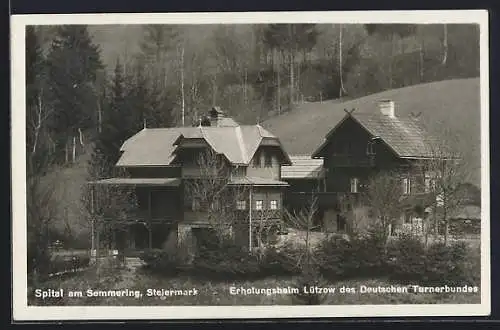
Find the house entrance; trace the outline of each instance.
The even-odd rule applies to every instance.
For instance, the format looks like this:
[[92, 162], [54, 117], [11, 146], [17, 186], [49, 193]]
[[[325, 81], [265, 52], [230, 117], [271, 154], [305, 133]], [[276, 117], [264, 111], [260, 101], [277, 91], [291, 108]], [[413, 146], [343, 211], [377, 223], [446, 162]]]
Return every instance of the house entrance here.
[[131, 226], [131, 236], [130, 247], [137, 250], [142, 250], [149, 249], [150, 245], [150, 236], [152, 240], [151, 248], [155, 249], [161, 249], [168, 237], [169, 233], [173, 230], [173, 226], [170, 224], [152, 224], [151, 237], [149, 231], [146, 225], [142, 224], [135, 224]]

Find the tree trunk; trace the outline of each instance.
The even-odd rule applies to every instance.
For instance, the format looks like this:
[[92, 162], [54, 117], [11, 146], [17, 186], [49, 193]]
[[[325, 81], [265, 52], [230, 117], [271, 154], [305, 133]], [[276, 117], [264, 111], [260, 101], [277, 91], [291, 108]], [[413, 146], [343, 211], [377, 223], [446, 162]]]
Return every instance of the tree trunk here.
[[75, 163], [76, 161], [76, 136], [73, 136], [72, 141], [72, 163]]
[[294, 60], [292, 50], [290, 50], [289, 55], [289, 66], [290, 74], [289, 93], [289, 107], [291, 110], [294, 100]]
[[281, 57], [281, 52], [278, 52], [277, 56], [277, 62], [276, 66], [277, 66], [276, 70], [277, 76], [277, 106], [278, 114], [282, 113], [281, 112], [281, 89], [280, 66], [281, 62], [280, 55]]
[[185, 101], [184, 82], [184, 46], [182, 46], [181, 49], [181, 97], [181, 120], [182, 126], [185, 126]]
[[216, 106], [217, 104], [217, 78], [216, 74], [215, 74], [212, 79], [212, 106]]
[[247, 78], [248, 80], [247, 73], [247, 68], [245, 68], [244, 71], [244, 83], [243, 98], [244, 98], [243, 102], [246, 107], [247, 104]]
[[393, 32], [391, 35], [391, 52], [389, 62], [389, 89], [392, 89], [393, 85], [393, 63], [395, 55], [394, 47], [395, 39], [395, 35]]
[[302, 61], [297, 61], [296, 78], [296, 103], [299, 103], [299, 99], [303, 99], [303, 95], [301, 91], [301, 66], [304, 62], [305, 56], [305, 51], [304, 54]]
[[444, 24], [443, 27], [443, 52], [442, 65], [446, 65], [447, 61], [448, 53], [448, 37], [447, 24]]
[[97, 102], [98, 118], [98, 133], [101, 133], [102, 131], [102, 111], [101, 104], [99, 98], [97, 98]]
[[420, 82], [421, 84], [424, 80], [424, 42], [423, 37], [420, 38], [419, 53], [419, 72]]
[[68, 139], [66, 139], [65, 144], [65, 164], [68, 164], [69, 162], [69, 156], [68, 143]]
[[342, 45], [342, 33], [343, 27], [341, 23], [339, 26], [339, 50], [338, 48], [339, 54], [339, 59], [338, 68], [339, 72], [340, 84], [339, 97], [342, 97], [345, 93], [345, 91], [343, 83], [343, 72]]
[[79, 141], [81, 146], [84, 147], [83, 136], [83, 134], [81, 128], [78, 128], [79, 136]]

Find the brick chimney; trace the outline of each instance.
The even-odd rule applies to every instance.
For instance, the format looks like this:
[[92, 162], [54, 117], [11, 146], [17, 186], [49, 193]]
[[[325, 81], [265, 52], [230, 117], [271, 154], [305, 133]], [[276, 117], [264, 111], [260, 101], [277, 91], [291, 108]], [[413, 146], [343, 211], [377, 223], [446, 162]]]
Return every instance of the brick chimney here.
[[213, 106], [209, 113], [210, 115], [210, 126], [211, 126], [215, 127], [220, 126], [220, 121], [223, 117], [224, 119], [224, 112], [217, 106]]
[[395, 116], [395, 106], [394, 101], [390, 100], [380, 100], [378, 103], [378, 107], [381, 113], [382, 114], [391, 118], [394, 118]]

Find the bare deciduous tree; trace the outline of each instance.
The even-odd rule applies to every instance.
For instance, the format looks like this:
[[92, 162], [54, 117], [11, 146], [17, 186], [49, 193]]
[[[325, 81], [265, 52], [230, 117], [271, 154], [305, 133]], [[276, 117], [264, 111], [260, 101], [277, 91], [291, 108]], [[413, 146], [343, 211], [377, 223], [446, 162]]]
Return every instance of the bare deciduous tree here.
[[197, 155], [196, 165], [200, 172], [194, 177], [186, 180], [185, 193], [191, 201], [194, 211], [198, 211], [202, 221], [208, 221], [211, 227], [215, 230], [221, 242], [227, 236], [238, 217], [236, 206], [236, 200], [245, 198], [248, 189], [243, 185], [231, 184], [232, 170], [224, 156], [215, 152], [211, 148]]
[[314, 262], [312, 252], [313, 245], [311, 240], [312, 236], [311, 231], [320, 227], [314, 224], [314, 219], [318, 209], [318, 199], [315, 195], [311, 195], [311, 201], [299, 211], [291, 212], [287, 210], [284, 211], [285, 224], [300, 231], [304, 231], [303, 242], [304, 247], [303, 252], [297, 260], [298, 265], [304, 268], [308, 268], [312, 267]]
[[457, 144], [458, 136], [449, 130], [446, 129], [441, 132], [440, 137], [430, 141], [430, 159], [423, 168], [427, 189], [433, 196], [434, 202], [432, 206], [433, 212], [432, 220], [434, 220], [434, 234], [438, 235], [439, 224], [443, 225], [443, 234], [445, 243], [448, 243], [449, 225], [449, 220], [463, 205], [466, 199], [463, 191], [461, 188], [463, 184], [469, 181], [471, 175], [467, 160], [467, 156], [463, 150], [463, 147]]
[[365, 199], [367, 203], [373, 211], [375, 217], [375, 221], [373, 225], [378, 230], [385, 242], [387, 242], [390, 232], [391, 226], [394, 226], [401, 213], [401, 201], [403, 194], [401, 176], [398, 172], [380, 172], [368, 180], [367, 188], [364, 194]]

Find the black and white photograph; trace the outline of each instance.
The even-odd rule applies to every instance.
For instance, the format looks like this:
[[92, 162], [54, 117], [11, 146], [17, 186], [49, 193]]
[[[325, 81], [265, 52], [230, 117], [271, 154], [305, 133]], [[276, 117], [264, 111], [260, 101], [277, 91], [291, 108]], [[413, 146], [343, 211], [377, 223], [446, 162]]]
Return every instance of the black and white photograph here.
[[13, 320], [59, 320], [188, 319], [407, 316], [473, 316], [490, 314], [488, 11], [442, 11], [126, 14], [13, 15], [11, 25], [12, 119]]

